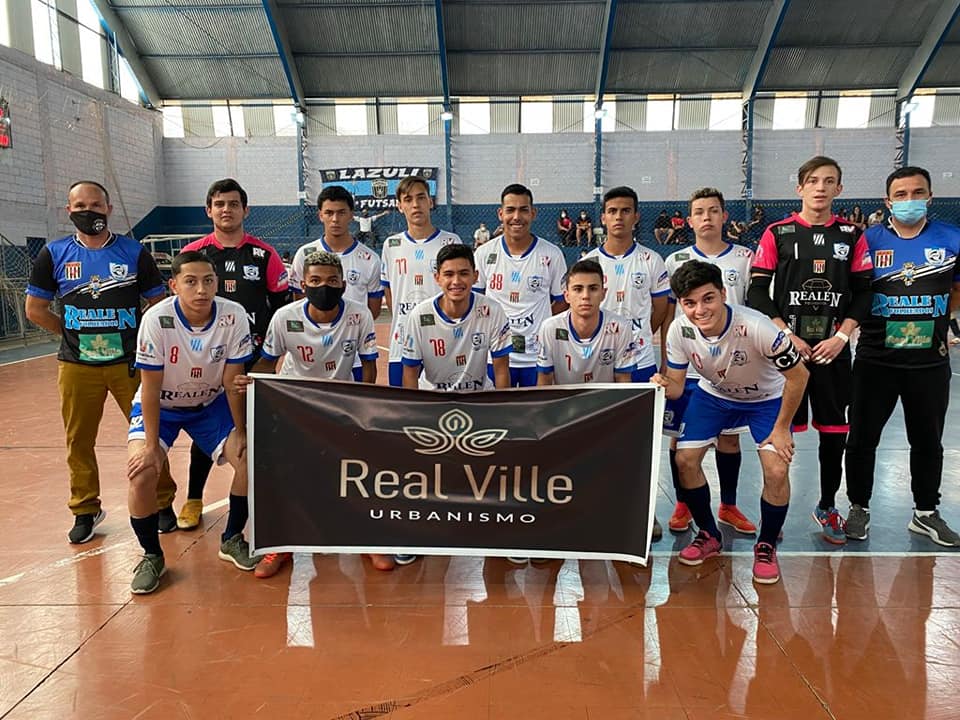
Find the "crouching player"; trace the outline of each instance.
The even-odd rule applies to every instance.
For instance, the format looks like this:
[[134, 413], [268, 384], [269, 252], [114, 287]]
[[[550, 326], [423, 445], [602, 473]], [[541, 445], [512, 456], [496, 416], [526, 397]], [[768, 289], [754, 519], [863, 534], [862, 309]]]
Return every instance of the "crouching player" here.
[[668, 400], [682, 396], [688, 364], [693, 362], [701, 378], [686, 410], [684, 430], [678, 442], [677, 459], [683, 501], [688, 506], [699, 531], [692, 543], [678, 554], [681, 564], [698, 565], [721, 552], [721, 536], [711, 508], [710, 493], [702, 468], [703, 457], [724, 428], [747, 426], [757, 446], [763, 475], [760, 533], [754, 549], [753, 579], [766, 585], [778, 582], [780, 575], [775, 545], [787, 513], [790, 491], [788, 470], [795, 451], [789, 425], [803, 395], [808, 373], [789, 337], [761, 313], [745, 307], [728, 305], [721, 272], [715, 264], [692, 260], [679, 267], [671, 278], [671, 288], [683, 313], [671, 324], [667, 338], [667, 370], [651, 379], [665, 388]]
[[[272, 373], [279, 366], [279, 375], [292, 377], [348, 381], [352, 379], [356, 359], [361, 363], [362, 382], [374, 384], [377, 376], [376, 362], [378, 357], [373, 317], [366, 303], [343, 299], [346, 288], [341, 257], [332, 252], [318, 251], [307, 255], [303, 260], [301, 288], [307, 299], [298, 299], [277, 311], [269, 324], [261, 351], [262, 358], [253, 369], [258, 372]], [[256, 566], [255, 577], [268, 578], [276, 574], [291, 557], [291, 553], [266, 553]], [[381, 570], [393, 570], [393, 558], [385, 555], [371, 555], [374, 566]], [[242, 394], [251, 380], [247, 375], [236, 377], [236, 387]]]
[[137, 595], [155, 591], [165, 570], [164, 557], [159, 541], [156, 492], [159, 473], [168, 452], [182, 429], [217, 463], [229, 462], [234, 470], [226, 528], [221, 537], [219, 556], [242, 570], [253, 570], [256, 564], [242, 533], [248, 517], [247, 494], [245, 407], [238, 393], [225, 393], [252, 354], [250, 330], [245, 310], [240, 304], [217, 296], [218, 280], [211, 261], [201, 252], [187, 251], [173, 258], [170, 286], [175, 294], [150, 308], [144, 316], [138, 336], [136, 366], [141, 369], [141, 383], [133, 402], [128, 439], [129, 508], [131, 524], [145, 554], [135, 570], [130, 590]]

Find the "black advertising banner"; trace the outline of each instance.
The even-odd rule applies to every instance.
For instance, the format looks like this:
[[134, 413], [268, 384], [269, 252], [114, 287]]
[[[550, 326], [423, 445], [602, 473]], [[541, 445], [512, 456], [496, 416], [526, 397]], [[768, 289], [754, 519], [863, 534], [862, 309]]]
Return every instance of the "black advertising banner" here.
[[652, 525], [663, 397], [652, 385], [609, 384], [451, 394], [342, 382], [315, 381], [257, 374], [248, 394], [248, 461], [250, 477], [251, 542], [258, 555], [268, 551], [405, 553], [412, 554], [590, 558], [646, 562]]
[[380, 166], [376, 167], [353, 167], [326, 169], [320, 170], [323, 188], [334, 185], [342, 186], [352, 193], [356, 201], [357, 210], [379, 210], [397, 207], [396, 194], [398, 183], [405, 177], [412, 175], [419, 175], [427, 181], [430, 195], [435, 201], [437, 192], [438, 167], [410, 166]]

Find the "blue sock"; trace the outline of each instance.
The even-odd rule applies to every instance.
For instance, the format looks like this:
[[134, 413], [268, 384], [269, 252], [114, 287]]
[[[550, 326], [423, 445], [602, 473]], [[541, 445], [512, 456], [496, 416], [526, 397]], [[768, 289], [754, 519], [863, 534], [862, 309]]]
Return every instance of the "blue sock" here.
[[761, 521], [758, 542], [765, 543], [775, 546], [786, 517], [789, 503], [781, 506], [770, 504], [761, 497]]
[[683, 490], [684, 501], [687, 505], [699, 530], [703, 531], [720, 540], [721, 535], [712, 512], [710, 504], [710, 490], [708, 484], [704, 485], [694, 489], [687, 488]]
[[242, 533], [248, 518], [248, 506], [247, 497], [230, 494], [229, 499], [229, 511], [225, 530], [221, 537], [223, 542], [238, 534]]
[[146, 554], [155, 555], [162, 555], [163, 553], [159, 540], [158, 527], [158, 512], [143, 518], [138, 518], [130, 517], [131, 525], [141, 546]]
[[669, 449], [669, 463], [672, 480], [678, 502], [683, 502], [682, 497], [682, 490], [679, 479], [679, 472], [676, 460], [677, 451], [673, 449]]
[[716, 450], [715, 457], [720, 487], [721, 503], [728, 505], [736, 505], [738, 480], [742, 456], [741, 452], [731, 453], [723, 453]]

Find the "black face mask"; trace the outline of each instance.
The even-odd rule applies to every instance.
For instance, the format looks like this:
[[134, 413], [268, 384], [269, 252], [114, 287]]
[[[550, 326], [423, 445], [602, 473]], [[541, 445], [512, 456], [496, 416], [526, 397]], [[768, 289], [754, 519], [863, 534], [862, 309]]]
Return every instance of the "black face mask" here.
[[93, 236], [98, 235], [107, 229], [107, 215], [90, 210], [72, 212], [68, 216], [78, 230], [83, 234]]
[[344, 294], [345, 288], [324, 285], [322, 286], [306, 286], [304, 289], [306, 297], [309, 303], [318, 310], [326, 312], [334, 309], [338, 304]]

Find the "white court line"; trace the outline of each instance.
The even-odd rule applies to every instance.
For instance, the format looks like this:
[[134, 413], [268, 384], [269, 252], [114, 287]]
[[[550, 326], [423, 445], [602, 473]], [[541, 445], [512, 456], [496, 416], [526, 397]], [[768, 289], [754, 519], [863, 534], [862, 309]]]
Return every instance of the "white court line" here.
[[[132, 544], [133, 540], [125, 540], [78, 553], [42, 566], [0, 579], [0, 587], [13, 584], [30, 575], [42, 574], [46, 571], [63, 567], [74, 564], [91, 557], [95, 557], [118, 548], [123, 548]], [[225, 498], [205, 506], [202, 511], [209, 512], [223, 507], [229, 504], [229, 498]]]
[[3, 367], [15, 364], [26, 362], [33, 360], [51, 357], [57, 355], [57, 352], [53, 352], [51, 353], [25, 358], [18, 360], [0, 363], [0, 367]]
[[389, 347], [379, 346], [378, 344], [377, 348], [382, 351], [389, 352]]
[[[933, 551], [856, 551], [846, 552], [842, 550], [802, 551], [777, 551], [778, 558], [791, 557], [851, 557], [884, 558], [960, 557], [960, 551], [952, 551], [946, 547], [941, 552]], [[718, 557], [753, 557], [753, 551], [729, 551], [723, 550]], [[649, 553], [650, 557], [672, 557], [678, 554], [677, 551], [656, 550]]]

